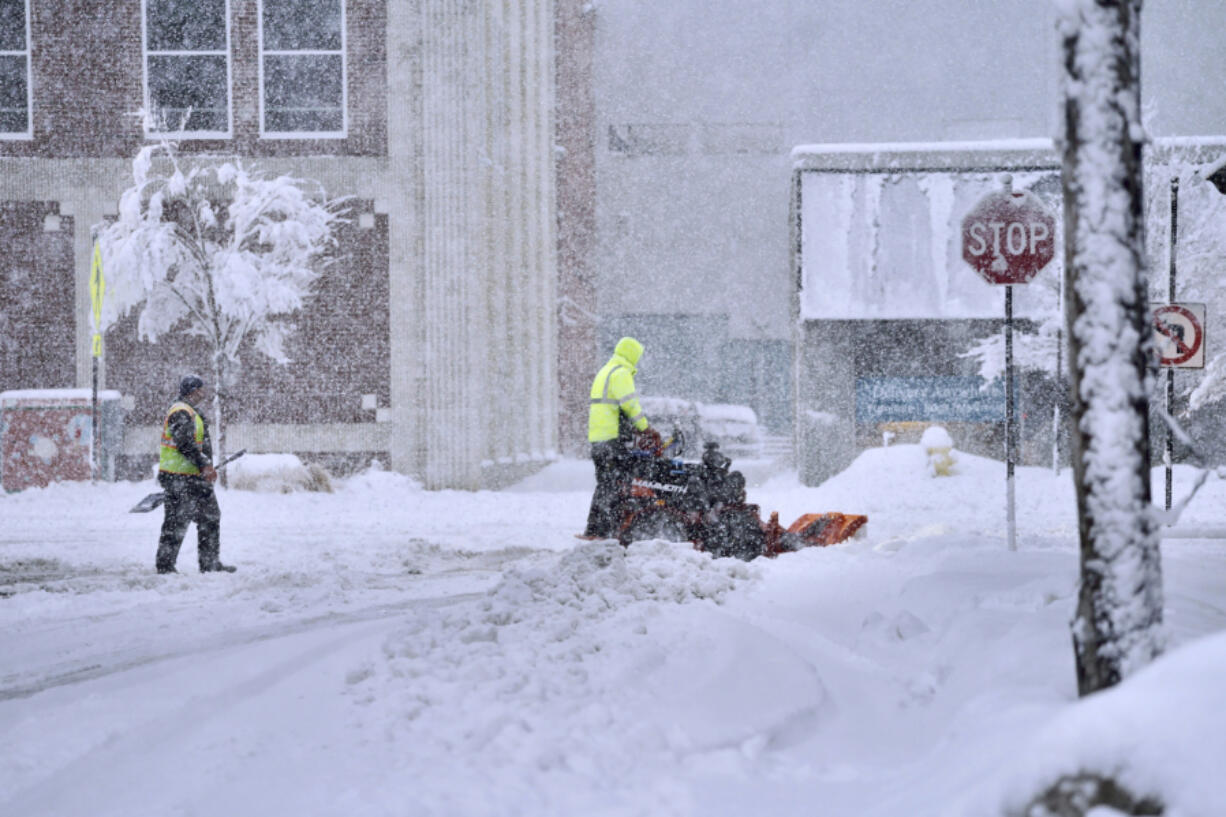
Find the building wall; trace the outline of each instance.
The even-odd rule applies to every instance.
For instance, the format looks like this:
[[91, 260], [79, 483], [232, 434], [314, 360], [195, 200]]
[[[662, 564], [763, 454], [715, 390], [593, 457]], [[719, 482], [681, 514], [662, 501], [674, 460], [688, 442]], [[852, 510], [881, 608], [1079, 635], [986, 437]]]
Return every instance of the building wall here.
[[[260, 134], [257, 1], [229, 0], [232, 137], [180, 141], [186, 161], [239, 158], [267, 172], [318, 180], [332, 197], [347, 196], [356, 206], [314, 301], [300, 314], [288, 368], [248, 355], [231, 397], [229, 445], [257, 451], [293, 451], [348, 468], [378, 456], [401, 472], [421, 474], [430, 487], [478, 488], [548, 462], [557, 450], [556, 235], [553, 153], [553, 2], [548, 0], [345, 0], [347, 128], [343, 138], [268, 139]], [[130, 159], [146, 141], [135, 115], [144, 100], [140, 0], [31, 2], [33, 132], [29, 138], [1, 139], [0, 232], [24, 247], [39, 269], [65, 278], [61, 300], [39, 295], [40, 315], [56, 316], [60, 346], [48, 342], [44, 359], [19, 364], [37, 371], [38, 385], [66, 387], [89, 385], [91, 227], [114, 214], [121, 191], [131, 183]], [[207, 357], [181, 336], [154, 346], [138, 340], [131, 318], [107, 332], [102, 383], [124, 391], [131, 415], [125, 447], [135, 473], [154, 446], [163, 403], [183, 370], [207, 371]], [[13, 293], [16, 271], [0, 276], [0, 319], [18, 324], [18, 336], [48, 334]], [[45, 214], [58, 214], [57, 232], [40, 233]], [[24, 374], [8, 384], [7, 388], [33, 385]]]
[[62, 216], [55, 201], [0, 201], [0, 245], [5, 248], [0, 260], [0, 391], [21, 388], [53, 388], [73, 381], [75, 373], [74, 354], [74, 275], [72, 261], [72, 235], [75, 221], [69, 216]]

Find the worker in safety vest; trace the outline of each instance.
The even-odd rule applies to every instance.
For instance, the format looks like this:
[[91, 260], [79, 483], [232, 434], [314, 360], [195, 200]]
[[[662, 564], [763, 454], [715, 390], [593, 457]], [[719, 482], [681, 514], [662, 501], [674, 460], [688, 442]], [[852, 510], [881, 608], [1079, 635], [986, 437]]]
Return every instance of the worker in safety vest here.
[[207, 423], [198, 408], [206, 397], [204, 382], [197, 375], [187, 375], [180, 380], [178, 400], [169, 407], [164, 423], [160, 446], [158, 480], [165, 492], [165, 512], [156, 558], [157, 573], [176, 573], [177, 556], [189, 525], [194, 522], [197, 527], [199, 568], [201, 572], [234, 572], [237, 568], [220, 563], [220, 511], [213, 487], [218, 475], [212, 464], [212, 446]]
[[597, 373], [590, 390], [589, 439], [596, 476], [596, 486], [585, 531], [579, 538], [588, 539], [610, 538], [617, 535], [620, 520], [615, 517], [618, 498], [618, 484], [628, 478], [628, 468], [632, 459], [627, 450], [628, 444], [659, 454], [661, 447], [661, 437], [650, 425], [642, 410], [635, 389], [634, 376], [643, 352], [643, 345], [633, 338], [623, 337], [617, 343], [612, 357]]

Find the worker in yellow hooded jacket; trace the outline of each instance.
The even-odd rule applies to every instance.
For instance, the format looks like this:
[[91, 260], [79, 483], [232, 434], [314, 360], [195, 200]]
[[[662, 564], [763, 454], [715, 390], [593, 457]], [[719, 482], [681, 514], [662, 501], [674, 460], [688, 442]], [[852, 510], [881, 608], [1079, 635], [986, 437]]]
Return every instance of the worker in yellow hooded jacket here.
[[661, 436], [651, 427], [641, 407], [636, 391], [634, 379], [644, 346], [632, 337], [623, 337], [617, 342], [613, 355], [595, 376], [590, 393], [589, 432], [588, 436], [596, 474], [596, 485], [585, 531], [580, 537], [586, 539], [610, 538], [617, 535], [619, 520], [615, 518], [619, 483], [628, 478], [628, 469], [632, 458], [627, 448], [631, 443], [658, 454], [661, 447]]

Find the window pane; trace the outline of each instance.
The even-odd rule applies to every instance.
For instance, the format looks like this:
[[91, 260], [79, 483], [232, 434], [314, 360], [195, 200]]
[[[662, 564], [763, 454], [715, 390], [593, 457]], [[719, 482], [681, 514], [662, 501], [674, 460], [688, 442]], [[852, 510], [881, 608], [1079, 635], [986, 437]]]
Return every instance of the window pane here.
[[27, 102], [27, 69], [25, 56], [0, 56], [0, 133], [25, 133], [28, 129]]
[[26, 46], [25, 0], [0, 0], [0, 50], [13, 51], [24, 51]]
[[156, 131], [177, 131], [187, 116], [185, 131], [204, 131], [225, 132], [229, 130], [226, 57], [217, 56], [149, 56], [148, 61], [149, 100]]
[[199, 51], [204, 50], [221, 51], [226, 49], [226, 0], [147, 0], [147, 48], [151, 51]]
[[339, 132], [343, 131], [342, 60], [341, 55], [277, 56], [264, 57], [265, 130], [269, 132]]
[[263, 33], [265, 50], [341, 50], [341, 0], [263, 0]]

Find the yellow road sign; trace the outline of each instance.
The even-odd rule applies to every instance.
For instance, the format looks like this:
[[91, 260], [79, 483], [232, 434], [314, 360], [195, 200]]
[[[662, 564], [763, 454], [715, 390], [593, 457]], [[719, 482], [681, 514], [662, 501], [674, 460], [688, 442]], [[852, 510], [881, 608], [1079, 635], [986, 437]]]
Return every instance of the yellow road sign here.
[[96, 240], [94, 247], [91, 266], [90, 283], [90, 288], [93, 316], [94, 333], [93, 338], [92, 353], [94, 357], [100, 357], [102, 353], [102, 337], [100, 331], [103, 300], [105, 293], [105, 282], [100, 245]]

